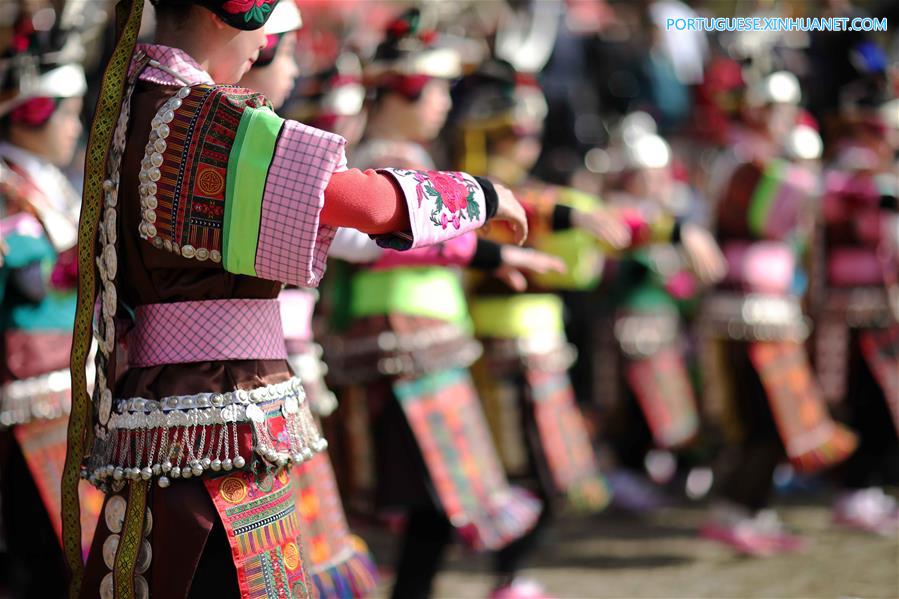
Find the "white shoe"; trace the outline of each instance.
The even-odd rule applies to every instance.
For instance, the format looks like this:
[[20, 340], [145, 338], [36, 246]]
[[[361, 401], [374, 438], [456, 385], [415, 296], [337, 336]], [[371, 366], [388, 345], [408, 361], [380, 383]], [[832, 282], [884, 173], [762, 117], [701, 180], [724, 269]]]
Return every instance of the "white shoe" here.
[[899, 506], [894, 498], [886, 494], [881, 488], [875, 487], [845, 492], [835, 502], [833, 514], [834, 522], [842, 526], [887, 537], [899, 534]]

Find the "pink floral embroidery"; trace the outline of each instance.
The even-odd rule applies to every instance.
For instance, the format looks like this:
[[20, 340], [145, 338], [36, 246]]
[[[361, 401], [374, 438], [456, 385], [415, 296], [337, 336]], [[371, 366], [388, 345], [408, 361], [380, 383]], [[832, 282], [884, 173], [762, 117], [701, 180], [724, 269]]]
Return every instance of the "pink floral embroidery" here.
[[223, 4], [221, 8], [230, 14], [239, 14], [244, 13], [253, 8], [258, 7], [266, 3], [267, 0], [229, 0]]
[[229, 14], [242, 14], [244, 17], [244, 21], [248, 22], [251, 20], [261, 23], [265, 21], [266, 15], [271, 12], [272, 8], [271, 4], [273, 0], [229, 0], [222, 5], [222, 9]]
[[396, 169], [396, 174], [413, 178], [416, 183], [416, 196], [419, 208], [425, 199], [430, 199], [434, 201], [434, 206], [430, 214], [430, 219], [433, 224], [445, 230], [450, 223], [457, 230], [461, 229], [463, 221], [477, 222], [480, 217], [480, 208], [474, 196], [477, 192], [476, 183], [466, 179], [458, 172], [427, 170], [428, 171]]
[[672, 275], [665, 283], [665, 288], [672, 297], [679, 300], [686, 300], [694, 296], [697, 290], [696, 280], [690, 272], [682, 270]]
[[468, 191], [464, 184], [459, 182], [446, 173], [438, 171], [428, 171], [427, 173], [431, 180], [433, 187], [437, 190], [450, 213], [454, 213], [467, 207], [467, 199]]

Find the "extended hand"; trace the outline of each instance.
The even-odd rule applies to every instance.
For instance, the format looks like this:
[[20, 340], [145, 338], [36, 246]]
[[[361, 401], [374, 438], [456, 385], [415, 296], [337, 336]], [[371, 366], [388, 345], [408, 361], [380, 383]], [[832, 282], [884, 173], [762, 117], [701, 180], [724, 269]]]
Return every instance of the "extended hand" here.
[[620, 250], [631, 244], [631, 233], [628, 226], [612, 212], [602, 209], [594, 210], [589, 212], [573, 209], [571, 217], [572, 225], [593, 235], [596, 239], [605, 243], [613, 249]]
[[507, 222], [512, 230], [515, 237], [515, 241], [518, 245], [522, 245], [527, 238], [528, 232], [528, 226], [525, 211], [509, 189], [502, 185], [494, 183], [498, 198], [498, 205], [496, 214], [493, 219]]
[[699, 281], [707, 285], [713, 284], [723, 279], [727, 271], [727, 263], [713, 236], [704, 228], [690, 224], [684, 224], [681, 229], [681, 243], [692, 270], [696, 275]]
[[501, 249], [502, 265], [493, 273], [512, 289], [519, 292], [524, 291], [527, 287], [527, 281], [525, 273], [540, 274], [551, 272], [563, 273], [567, 270], [565, 263], [558, 257], [536, 250], [509, 245], [503, 245]]

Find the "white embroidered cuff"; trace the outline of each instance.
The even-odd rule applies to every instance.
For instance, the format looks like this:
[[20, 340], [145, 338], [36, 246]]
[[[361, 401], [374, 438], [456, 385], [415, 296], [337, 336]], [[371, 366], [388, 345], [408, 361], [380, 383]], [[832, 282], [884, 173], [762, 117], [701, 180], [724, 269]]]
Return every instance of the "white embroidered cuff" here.
[[456, 237], [482, 226], [486, 219], [487, 211], [485, 195], [479, 183], [467, 173], [443, 171], [388, 168], [377, 171], [391, 176], [396, 180], [405, 197], [409, 213], [410, 231], [374, 237], [380, 246], [391, 249], [404, 250], [427, 246]]

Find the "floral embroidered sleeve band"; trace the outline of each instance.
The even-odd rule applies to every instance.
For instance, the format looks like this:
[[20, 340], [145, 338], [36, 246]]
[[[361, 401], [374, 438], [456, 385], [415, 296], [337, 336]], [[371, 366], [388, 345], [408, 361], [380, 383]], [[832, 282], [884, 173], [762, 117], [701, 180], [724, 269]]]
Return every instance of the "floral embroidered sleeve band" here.
[[416, 248], [444, 241], [480, 227], [485, 223], [491, 210], [490, 204], [496, 204], [496, 193], [490, 185], [484, 186], [467, 173], [387, 168], [378, 170], [393, 177], [404, 194], [408, 210], [410, 228], [408, 232], [376, 237], [377, 242], [383, 247], [400, 250]]

